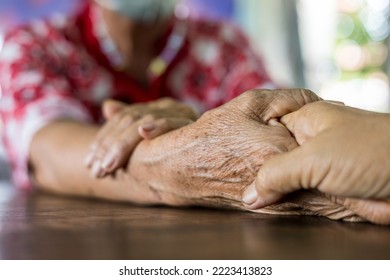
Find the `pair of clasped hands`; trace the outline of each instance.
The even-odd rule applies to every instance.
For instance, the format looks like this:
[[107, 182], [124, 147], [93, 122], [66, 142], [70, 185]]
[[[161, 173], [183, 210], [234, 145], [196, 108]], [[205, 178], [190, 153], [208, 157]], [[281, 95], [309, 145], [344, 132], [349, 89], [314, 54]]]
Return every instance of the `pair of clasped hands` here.
[[[108, 176], [120, 168], [127, 168], [131, 157], [146, 157], [153, 173], [153, 164], [164, 162], [158, 167], [161, 171], [157, 191], [162, 193], [162, 204], [185, 205], [232, 206], [236, 208], [247, 209], [255, 212], [281, 201], [287, 194], [298, 191], [320, 193], [339, 205], [368, 221], [380, 224], [390, 224], [390, 115], [371, 112], [345, 106], [341, 103], [324, 101], [310, 91], [301, 89], [285, 90], [251, 90], [220, 107], [205, 113], [198, 119], [192, 108], [171, 99], [161, 99], [150, 103], [130, 105], [110, 100], [103, 104], [103, 114], [107, 121], [96, 138], [86, 159], [86, 164], [97, 178]], [[164, 193], [170, 193], [169, 199], [164, 200]]]

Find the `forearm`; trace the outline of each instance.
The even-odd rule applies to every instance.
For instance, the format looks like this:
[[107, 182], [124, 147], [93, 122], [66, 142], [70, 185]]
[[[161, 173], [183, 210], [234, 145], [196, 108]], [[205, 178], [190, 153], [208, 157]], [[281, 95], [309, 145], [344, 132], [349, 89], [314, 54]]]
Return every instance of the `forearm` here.
[[[32, 142], [30, 151], [30, 163], [35, 184], [41, 189], [47, 190], [55, 193], [90, 197], [94, 197], [120, 201], [126, 201], [140, 203], [157, 203], [156, 197], [152, 190], [147, 188], [147, 181], [135, 179], [130, 173], [127, 168], [119, 170], [112, 176], [101, 179], [96, 179], [91, 176], [89, 171], [84, 165], [84, 159], [88, 151], [90, 145], [94, 139], [99, 129], [99, 127], [68, 121], [54, 123], [47, 126], [40, 130], [35, 136]], [[133, 160], [132, 165], [136, 165], [138, 170], [142, 170], [142, 164], [136, 160]]]

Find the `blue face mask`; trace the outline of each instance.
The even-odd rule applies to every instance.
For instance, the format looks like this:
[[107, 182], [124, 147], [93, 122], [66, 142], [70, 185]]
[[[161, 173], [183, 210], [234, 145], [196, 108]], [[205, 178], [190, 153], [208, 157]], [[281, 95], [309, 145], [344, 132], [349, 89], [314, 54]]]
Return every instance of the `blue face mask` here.
[[148, 22], [153, 22], [159, 19], [169, 17], [173, 13], [175, 5], [177, 4], [178, 0], [94, 0], [99, 4], [104, 7], [108, 9], [122, 14], [130, 18], [135, 21]]

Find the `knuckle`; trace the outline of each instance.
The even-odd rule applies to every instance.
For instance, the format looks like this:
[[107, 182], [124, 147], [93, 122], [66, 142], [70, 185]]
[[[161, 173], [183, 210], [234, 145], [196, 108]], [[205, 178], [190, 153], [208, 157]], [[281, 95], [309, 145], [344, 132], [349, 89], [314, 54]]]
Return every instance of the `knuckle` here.
[[264, 105], [265, 98], [270, 98], [274, 95], [272, 95], [267, 91], [269, 90], [250, 90], [243, 93], [243, 101], [240, 101], [247, 107], [251, 108], [255, 106], [257, 107], [259, 104]]
[[261, 90], [257, 90], [253, 89], [252, 90], [248, 90], [241, 94], [240, 97], [242, 99], [252, 100], [257, 97], [258, 97], [258, 96], [261, 92]]
[[178, 103], [175, 99], [168, 97], [164, 97], [160, 99], [159, 99], [156, 103], [163, 108], [171, 107]]
[[305, 104], [310, 103], [315, 101], [319, 101], [320, 99], [314, 92], [308, 89], [300, 89], [299, 91], [301, 95], [304, 100]]
[[120, 122], [121, 125], [126, 127], [129, 126], [135, 122], [137, 118], [132, 114], [127, 114], [123, 116]]
[[246, 98], [253, 100], [254, 99], [262, 98], [265, 96], [270, 96], [272, 92], [273, 93], [278, 92], [274, 90], [264, 89], [252, 89], [244, 92], [243, 95], [247, 97]]
[[125, 114], [125, 112], [123, 111], [121, 112], [120, 113], [115, 115], [112, 120], [109, 121], [109, 123], [113, 123], [112, 122], [116, 123], [120, 122], [123, 117]]
[[130, 116], [134, 118], [139, 118], [141, 115], [142, 117], [143, 111], [145, 109], [139, 108], [135, 109], [129, 109], [126, 113], [126, 115]]
[[194, 109], [190, 106], [186, 105], [182, 105], [184, 106], [183, 109], [184, 115], [189, 117], [190, 119], [195, 120], [196, 120], [197, 116], [197, 114]]
[[163, 128], [167, 128], [170, 127], [170, 121], [166, 118], [163, 118], [159, 119], [159, 126]]
[[243, 93], [242, 99], [237, 99], [238, 106], [244, 115], [253, 119], [259, 119], [267, 107], [271, 104], [273, 99], [273, 95], [269, 94], [268, 90], [250, 90]]
[[147, 121], [145, 122], [152, 121], [156, 120], [156, 118], [155, 114], [151, 113], [146, 114], [144, 117], [143, 115], [142, 122]]
[[116, 143], [111, 146], [111, 152], [118, 156], [119, 156], [124, 153], [127, 147], [126, 143], [122, 140], [121, 141], [117, 141]]

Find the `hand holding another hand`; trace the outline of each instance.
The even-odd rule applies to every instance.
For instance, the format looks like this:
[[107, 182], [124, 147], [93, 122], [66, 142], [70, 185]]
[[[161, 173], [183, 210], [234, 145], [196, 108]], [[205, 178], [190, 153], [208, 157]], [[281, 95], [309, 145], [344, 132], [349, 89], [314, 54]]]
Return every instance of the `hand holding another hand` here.
[[274, 203], [287, 193], [302, 189], [308, 190], [315, 189], [323, 193], [333, 196], [335, 200], [371, 222], [385, 224], [390, 224], [390, 116], [324, 102], [316, 102], [305, 106], [299, 110], [281, 118], [281, 122], [289, 129], [301, 146], [287, 153], [276, 156], [265, 163], [260, 170], [254, 183], [245, 191], [243, 199], [249, 209], [255, 210]]
[[[277, 154], [284, 153], [297, 147], [297, 143], [285, 126], [279, 123], [276, 119], [303, 106], [307, 103], [319, 100], [317, 96], [310, 91], [297, 89], [298, 90], [257, 90], [249, 91], [220, 107], [205, 113], [194, 123], [163, 135], [150, 141], [144, 141], [139, 144], [131, 158], [128, 169], [133, 177], [139, 182], [145, 182], [145, 188], [155, 195], [146, 199], [144, 203], [176, 205], [200, 205], [218, 207], [225, 206], [229, 207], [242, 208], [241, 199], [241, 194], [244, 188], [253, 182], [259, 169], [265, 160]], [[131, 162], [143, 162], [141, 169]]]

